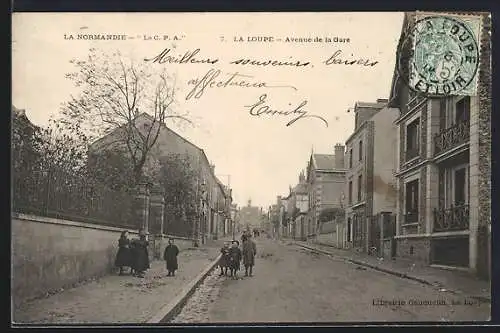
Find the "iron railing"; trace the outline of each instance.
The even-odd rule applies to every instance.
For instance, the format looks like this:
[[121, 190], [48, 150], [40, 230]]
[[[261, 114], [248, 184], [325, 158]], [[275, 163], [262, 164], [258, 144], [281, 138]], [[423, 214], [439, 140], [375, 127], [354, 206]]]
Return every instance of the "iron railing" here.
[[136, 226], [132, 218], [133, 195], [127, 191], [120, 191], [111, 189], [101, 184], [95, 184], [82, 176], [58, 170], [43, 171], [14, 169], [12, 181], [12, 196], [13, 212], [22, 213], [89, 223], [128, 228]]
[[434, 135], [434, 153], [435, 155], [453, 148], [459, 145], [469, 141], [470, 129], [470, 125], [469, 121], [462, 121], [450, 127], [443, 130], [439, 133]]
[[413, 148], [415, 149], [410, 149], [406, 150], [405, 155], [405, 160], [408, 161], [418, 156], [419, 154], [419, 149], [417, 148]]
[[434, 209], [434, 226], [433, 228], [434, 232], [454, 231], [467, 230], [469, 229], [469, 205], [461, 205], [457, 206], [451, 206], [450, 208], [440, 209]]

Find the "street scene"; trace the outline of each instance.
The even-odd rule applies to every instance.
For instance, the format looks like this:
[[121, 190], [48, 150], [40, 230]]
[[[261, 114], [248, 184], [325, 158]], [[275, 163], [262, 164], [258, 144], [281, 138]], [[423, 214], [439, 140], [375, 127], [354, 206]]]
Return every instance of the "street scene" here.
[[[239, 280], [221, 278], [215, 270], [188, 302], [182, 311], [172, 322], [177, 323], [187, 322], [194, 323], [237, 323], [268, 322], [273, 323], [288, 322], [292, 323], [309, 322], [378, 321], [406, 322], [419, 321], [489, 320], [489, 305], [487, 301], [469, 297], [464, 294], [455, 294], [438, 287], [434, 287], [346, 262], [339, 257], [331, 257], [308, 251], [288, 243], [274, 242], [267, 239], [257, 239], [258, 252], [253, 277], [241, 276]], [[203, 304], [203, 300], [208, 298], [208, 304]]]
[[[478, 322], [491, 321], [491, 17], [488, 13], [369, 12], [365, 13], [172, 13], [101, 16], [90, 13], [70, 17], [65, 14], [17, 13], [13, 17], [13, 90], [11, 114], [12, 183], [11, 283], [12, 325], [144, 324], [157, 325], [394, 322]], [[291, 35], [286, 28], [292, 21], [304, 35]], [[259, 26], [274, 26], [264, 37]]]

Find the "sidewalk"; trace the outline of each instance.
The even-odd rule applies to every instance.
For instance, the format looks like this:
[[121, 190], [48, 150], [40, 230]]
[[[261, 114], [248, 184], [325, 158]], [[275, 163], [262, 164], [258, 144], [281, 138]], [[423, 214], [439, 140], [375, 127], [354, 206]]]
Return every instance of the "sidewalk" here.
[[297, 241], [296, 243], [318, 249], [353, 263], [368, 267], [401, 277], [421, 282], [439, 288], [440, 291], [447, 291], [462, 295], [479, 299], [486, 302], [491, 302], [491, 291], [489, 281], [482, 280], [466, 272], [436, 268], [423, 264], [418, 264], [411, 261], [399, 258], [395, 260], [382, 260], [364, 253], [359, 253], [348, 250], [340, 249], [336, 248], [331, 245], [319, 243], [310, 243]]
[[39, 299], [28, 302], [13, 310], [13, 323], [57, 324], [96, 323], [144, 323], [159, 311], [176, 296], [217, 257], [223, 240], [210, 242], [202, 247], [186, 249], [179, 254], [179, 269], [174, 277], [166, 277], [165, 261], [153, 261], [144, 279], [131, 276], [108, 275], [102, 278], [62, 292], [43, 299]]

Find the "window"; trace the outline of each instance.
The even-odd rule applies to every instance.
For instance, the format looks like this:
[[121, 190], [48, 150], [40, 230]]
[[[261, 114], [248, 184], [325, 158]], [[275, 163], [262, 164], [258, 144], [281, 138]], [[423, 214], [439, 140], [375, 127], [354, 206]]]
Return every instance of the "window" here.
[[351, 204], [352, 202], [352, 196], [353, 186], [352, 181], [349, 181], [348, 188], [348, 203]]
[[455, 114], [455, 122], [456, 124], [467, 121], [469, 120], [470, 112], [470, 97], [466, 96], [460, 100], [456, 103]]
[[362, 199], [362, 175], [359, 175], [358, 178], [358, 184], [357, 199], [359, 203]]
[[363, 157], [363, 142], [364, 141], [360, 140], [359, 145], [359, 161], [362, 161]]
[[419, 192], [419, 179], [408, 182], [406, 185], [405, 207], [406, 209], [406, 223], [412, 223], [418, 221], [418, 214]]
[[418, 156], [419, 152], [419, 131], [420, 119], [418, 118], [412, 122], [407, 126], [406, 133], [406, 160], [408, 160]]
[[466, 202], [466, 171], [465, 167], [460, 169], [456, 170], [454, 174], [454, 205], [459, 206], [464, 205]]
[[353, 153], [352, 149], [350, 149], [349, 156], [349, 168], [352, 168], [353, 164]]
[[445, 181], [445, 191], [444, 193], [445, 205], [448, 209], [452, 206], [460, 206], [468, 204], [469, 197], [468, 166], [463, 165], [452, 169], [446, 169], [444, 173]]
[[347, 242], [352, 242], [351, 226], [352, 224], [350, 216], [348, 219], [347, 226]]

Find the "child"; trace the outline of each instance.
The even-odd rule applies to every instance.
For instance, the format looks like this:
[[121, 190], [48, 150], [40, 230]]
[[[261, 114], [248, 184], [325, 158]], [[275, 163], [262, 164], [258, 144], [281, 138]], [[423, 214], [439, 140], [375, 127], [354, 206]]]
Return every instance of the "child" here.
[[221, 270], [220, 275], [221, 276], [227, 275], [228, 268], [230, 259], [229, 253], [230, 249], [229, 246], [229, 242], [224, 242], [224, 246], [222, 247], [220, 251], [222, 255], [219, 261], [219, 266]]
[[239, 243], [236, 239], [232, 241], [232, 246], [229, 250], [230, 268], [230, 276], [234, 278], [232, 279], [237, 279], [237, 271], [239, 270], [240, 266], [240, 262], [242, 258], [242, 254], [240, 249], [239, 248]]

